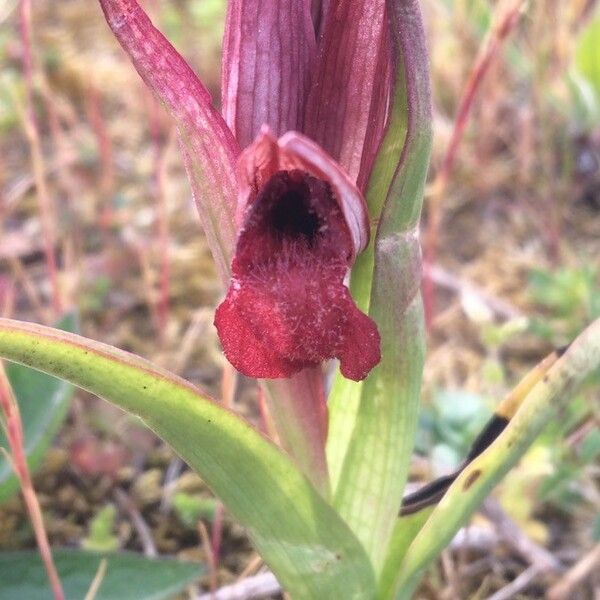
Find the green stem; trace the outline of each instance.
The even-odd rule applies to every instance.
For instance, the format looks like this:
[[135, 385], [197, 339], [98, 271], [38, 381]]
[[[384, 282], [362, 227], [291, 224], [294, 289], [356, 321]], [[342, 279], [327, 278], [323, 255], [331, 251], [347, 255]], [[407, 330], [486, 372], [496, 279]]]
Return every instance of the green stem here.
[[371, 217], [378, 224], [373, 244], [358, 261], [352, 275], [352, 295], [362, 309], [367, 309], [376, 322], [381, 336], [382, 361], [365, 381], [357, 384], [336, 379], [330, 399], [330, 438], [328, 444], [328, 457], [334, 490], [334, 504], [365, 546], [377, 571], [382, 568], [388, 542], [395, 524], [409, 467], [417, 421], [424, 354], [424, 332], [420, 288], [421, 276], [420, 249], [417, 232], [431, 147], [430, 97], [427, 53], [418, 0], [388, 0], [387, 7], [394, 42], [395, 84], [389, 123], [369, 183], [367, 196]]

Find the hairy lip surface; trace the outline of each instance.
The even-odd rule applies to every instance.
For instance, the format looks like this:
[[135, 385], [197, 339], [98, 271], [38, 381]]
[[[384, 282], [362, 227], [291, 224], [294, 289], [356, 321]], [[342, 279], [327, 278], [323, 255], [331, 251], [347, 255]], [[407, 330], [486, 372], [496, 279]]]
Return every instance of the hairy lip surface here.
[[288, 377], [304, 368], [334, 357], [340, 359], [342, 373], [352, 379], [361, 380], [379, 360], [379, 334], [372, 320], [357, 309], [343, 281], [353, 253], [352, 239], [343, 214], [329, 184], [300, 170], [278, 171], [270, 178], [246, 212], [232, 265], [232, 280], [226, 298], [216, 311], [215, 322], [226, 356], [240, 372], [253, 377], [267, 378]]

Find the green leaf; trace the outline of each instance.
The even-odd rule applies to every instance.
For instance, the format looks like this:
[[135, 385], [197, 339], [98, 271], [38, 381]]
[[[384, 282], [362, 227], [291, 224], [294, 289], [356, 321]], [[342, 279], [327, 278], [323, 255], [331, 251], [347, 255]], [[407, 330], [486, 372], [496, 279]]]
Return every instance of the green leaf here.
[[277, 576], [280, 582], [295, 598], [371, 598], [374, 593], [374, 575], [365, 551], [346, 524], [292, 463], [288, 456], [241, 418], [220, 406], [207, 395], [182, 379], [140, 358], [107, 345], [38, 325], [0, 319], [0, 356], [59, 376], [110, 401], [140, 418], [178, 452], [227, 506], [230, 511], [246, 528], [258, 551]]
[[179, 492], [173, 495], [172, 500], [173, 509], [183, 524], [190, 528], [196, 529], [199, 520], [204, 519], [212, 522], [214, 519], [216, 508], [218, 502], [215, 498], [197, 495], [191, 495], [184, 492]]
[[431, 123], [428, 63], [418, 1], [388, 0], [387, 4], [398, 67], [389, 123], [370, 178], [367, 195], [371, 219], [378, 224], [370, 246], [359, 258], [352, 272], [351, 290], [357, 305], [376, 321], [381, 337], [382, 361], [362, 383], [344, 382], [338, 374], [330, 396], [330, 431], [327, 450], [335, 506], [363, 543], [377, 571], [381, 568], [399, 509], [415, 438], [424, 356], [424, 332], [420, 290], [421, 270], [418, 225], [431, 147]]
[[584, 464], [591, 464], [600, 457], [600, 430], [593, 430], [588, 433], [582, 442], [579, 453], [580, 453], [580, 457]]
[[[23, 425], [25, 442], [25, 450], [30, 470], [35, 471], [40, 465], [45, 454], [67, 415], [74, 389], [71, 384], [23, 366], [15, 364], [6, 364], [6, 372], [18, 403]], [[4, 501], [19, 489], [19, 483], [4, 455], [0, 453], [0, 502]], [[70, 313], [61, 319], [57, 326], [61, 330], [73, 332], [77, 331], [77, 319], [74, 313]], [[8, 443], [3, 432], [0, 428], [0, 447], [8, 448]]]
[[92, 520], [89, 527], [89, 535], [82, 540], [82, 547], [86, 550], [100, 552], [112, 552], [118, 549], [119, 545], [119, 539], [113, 532], [115, 524], [116, 514], [116, 509], [113, 504], [108, 504], [97, 513]]
[[[75, 550], [55, 550], [53, 555], [67, 600], [83, 600], [103, 558], [107, 559], [107, 570], [94, 600], [169, 600], [202, 575], [203, 571], [202, 565], [169, 559], [151, 559], [138, 555], [126, 553], [110, 554], [105, 555]], [[0, 599], [47, 600], [51, 595], [45, 570], [37, 551], [0, 553]]]
[[597, 97], [600, 101], [600, 54], [598, 50], [600, 46], [600, 14], [591, 20], [581, 34], [576, 48], [575, 61], [577, 71], [588, 81], [595, 91]]
[[594, 542], [600, 542], [600, 515], [597, 515], [592, 525], [591, 537]]
[[379, 592], [379, 598], [385, 599], [393, 598], [394, 586], [403, 560], [411, 543], [425, 523], [434, 508], [430, 506], [411, 514], [398, 518], [392, 536], [388, 545], [386, 559], [381, 574], [378, 588]]
[[516, 463], [550, 420], [566, 407], [573, 392], [600, 364], [600, 318], [587, 328], [570, 346], [527, 395], [522, 404], [506, 428], [493, 444], [466, 467], [456, 479], [442, 500], [437, 506], [411, 545], [399, 572], [399, 576], [394, 587], [402, 592], [400, 598], [410, 598], [410, 592], [427, 566], [447, 545], [460, 527], [464, 525], [496, 484]]

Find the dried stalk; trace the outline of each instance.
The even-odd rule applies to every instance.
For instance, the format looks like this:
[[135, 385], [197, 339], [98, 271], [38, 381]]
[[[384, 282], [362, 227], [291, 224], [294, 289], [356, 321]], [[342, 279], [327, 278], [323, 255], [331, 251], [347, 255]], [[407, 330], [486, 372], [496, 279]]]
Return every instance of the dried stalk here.
[[581, 582], [592, 573], [597, 573], [600, 566], [600, 544], [597, 544], [595, 547], [565, 573], [562, 578], [549, 589], [546, 595], [546, 600], [567, 600], [572, 594]]
[[151, 530], [141, 514], [139, 510], [129, 496], [121, 489], [117, 488], [114, 493], [115, 499], [121, 509], [128, 513], [143, 548], [144, 555], [153, 559], [158, 556], [157, 549], [153, 539]]
[[41, 557], [45, 567], [55, 600], [64, 600], [64, 595], [58, 573], [54, 564], [50, 547], [44, 525], [40, 505], [32, 483], [31, 476], [27, 462], [24, 447], [24, 437], [19, 408], [4, 369], [2, 361], [0, 361], [0, 408], [4, 414], [6, 429], [6, 436], [8, 440], [12, 456], [8, 458], [20, 483], [23, 496], [32, 525]]
[[523, 590], [539, 576], [541, 572], [540, 568], [533, 564], [524, 571], [509, 584], [487, 598], [487, 600], [510, 600]]
[[112, 196], [114, 189], [115, 176], [112, 144], [108, 129], [101, 110], [99, 92], [94, 85], [90, 83], [86, 96], [86, 109], [89, 122], [95, 137], [99, 155], [100, 167], [101, 172], [99, 185], [101, 198], [100, 217], [100, 224], [105, 238], [108, 239], [111, 226], [116, 222], [112, 202]]
[[20, 114], [30, 150], [31, 162], [37, 193], [38, 204], [42, 226], [45, 258], [52, 291], [52, 304], [56, 317], [63, 312], [63, 302], [58, 279], [58, 273], [55, 252], [55, 221], [54, 208], [50, 198], [45, 175], [46, 169], [41, 148], [41, 143], [33, 103], [33, 63], [31, 49], [31, 0], [22, 0], [20, 6], [20, 18], [19, 22], [23, 51], [23, 74], [26, 85], [26, 104], [24, 112], [17, 101], [15, 103]]
[[89, 588], [84, 600], [94, 600], [97, 594], [101, 584], [105, 576], [107, 569], [108, 563], [107, 559], [103, 558], [100, 562], [97, 572]]
[[431, 266], [435, 263], [438, 238], [441, 221], [441, 208], [451, 172], [457, 155], [458, 147], [463, 136], [474, 101], [484, 79], [488, 72], [504, 41], [516, 25], [525, 4], [525, 0], [509, 0], [509, 4], [503, 3], [499, 7], [492, 25], [480, 49], [460, 99], [451, 137], [440, 168], [432, 185], [429, 200], [429, 213], [424, 246], [424, 268], [423, 291], [426, 322], [429, 326], [432, 320], [435, 301], [435, 282], [428, 272]]
[[281, 587], [272, 572], [266, 572], [248, 578], [210, 593], [203, 594], [196, 597], [196, 600], [248, 600], [262, 598], [280, 593]]
[[170, 294], [170, 273], [169, 228], [166, 185], [167, 179], [167, 160], [168, 149], [174, 139], [174, 129], [168, 135], [168, 140], [166, 144], [161, 139], [160, 107], [155, 97], [149, 97], [150, 131], [153, 149], [153, 171], [157, 234], [160, 265], [159, 270], [159, 290], [156, 308], [158, 331], [162, 341], [165, 343], [168, 329]]

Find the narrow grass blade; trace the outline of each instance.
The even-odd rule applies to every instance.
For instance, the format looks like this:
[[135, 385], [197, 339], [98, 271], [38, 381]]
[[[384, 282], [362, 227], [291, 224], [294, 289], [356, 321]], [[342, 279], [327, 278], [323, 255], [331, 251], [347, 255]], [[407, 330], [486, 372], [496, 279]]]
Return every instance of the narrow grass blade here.
[[[589, 376], [600, 367], [600, 318], [587, 328], [570, 346], [526, 396], [522, 404], [506, 428], [492, 445], [474, 460], [462, 471], [429, 518], [411, 545], [399, 572], [395, 586], [395, 590], [406, 590], [412, 588], [424, 570], [449, 542], [455, 534], [467, 521], [491, 490], [516, 463], [550, 419], [557, 416], [566, 406], [575, 389]], [[411, 597], [403, 593], [402, 597]]]
[[194, 386], [138, 357], [97, 342], [42, 326], [0, 318], [0, 356], [62, 378], [104, 398], [139, 417], [178, 452], [202, 477], [238, 520], [245, 526], [257, 549], [287, 590], [296, 598], [373, 598], [375, 586], [373, 572], [364, 550], [347, 526], [311, 485], [285, 454], [238, 416], [222, 408]]
[[400, 566], [405, 557], [410, 545], [433, 511], [433, 507], [427, 507], [412, 514], [400, 517], [397, 521], [388, 546], [386, 559], [380, 577], [378, 587], [378, 598], [388, 600], [394, 597], [394, 589], [395, 583], [398, 577]]

